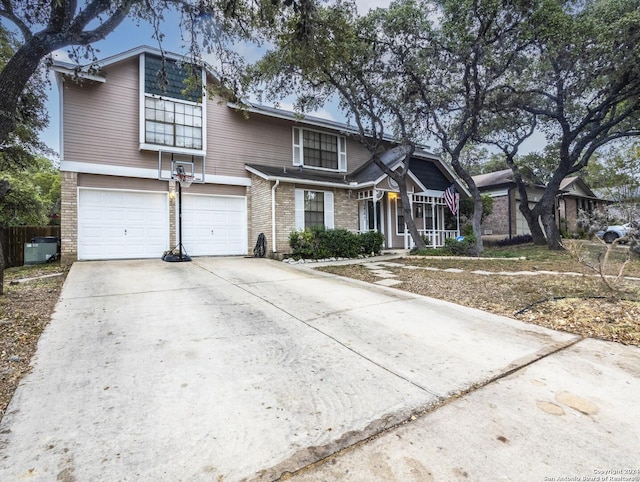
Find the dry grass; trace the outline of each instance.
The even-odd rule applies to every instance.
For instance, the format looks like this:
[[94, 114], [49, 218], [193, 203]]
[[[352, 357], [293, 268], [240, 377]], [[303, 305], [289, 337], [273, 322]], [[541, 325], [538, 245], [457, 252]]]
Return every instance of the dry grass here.
[[[395, 280], [403, 281], [396, 288], [468, 306], [531, 323], [580, 335], [640, 346], [640, 280], [621, 279], [614, 283], [615, 291], [610, 290], [593, 269], [578, 261], [566, 252], [550, 252], [544, 248], [528, 246], [508, 250], [512, 255], [526, 258], [482, 259], [404, 258], [384, 267], [395, 275]], [[360, 264], [341, 266], [330, 266], [319, 268], [324, 271], [373, 283], [381, 280], [372, 270]], [[612, 255], [609, 272], [615, 276], [628, 251], [621, 248]], [[640, 278], [640, 260], [628, 262], [624, 270], [627, 275]], [[592, 260], [597, 264], [598, 245], [587, 245], [587, 249], [592, 250]], [[488, 250], [486, 256], [503, 256], [506, 250]], [[551, 271], [561, 274], [540, 274], [544, 271]], [[486, 274], [473, 273], [480, 271]]]
[[[0, 296], [0, 420], [14, 392], [23, 376], [29, 372], [31, 358], [35, 352], [40, 335], [48, 323], [55, 307], [64, 281], [65, 271], [59, 264], [55, 264], [5, 269], [5, 280], [4, 295]], [[19, 284], [17, 280], [59, 273], [59, 276], [36, 279]]]

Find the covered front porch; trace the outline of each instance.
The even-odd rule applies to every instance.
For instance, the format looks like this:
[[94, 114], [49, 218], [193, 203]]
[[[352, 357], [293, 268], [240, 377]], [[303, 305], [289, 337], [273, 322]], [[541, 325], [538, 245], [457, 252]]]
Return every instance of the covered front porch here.
[[[359, 232], [378, 231], [384, 235], [384, 247], [388, 249], [412, 249], [415, 245], [406, 227], [403, 211], [402, 201], [398, 190], [373, 188], [359, 191], [357, 195], [359, 218]], [[445, 202], [442, 192], [434, 191], [410, 192], [411, 211], [418, 230], [428, 247], [436, 248], [444, 246], [447, 238], [455, 238], [459, 236], [459, 217], [451, 214]]]

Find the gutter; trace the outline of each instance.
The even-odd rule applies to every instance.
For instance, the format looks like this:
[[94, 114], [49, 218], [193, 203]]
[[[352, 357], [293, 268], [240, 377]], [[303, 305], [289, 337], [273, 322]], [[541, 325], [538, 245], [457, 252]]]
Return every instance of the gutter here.
[[245, 165], [245, 169], [250, 172], [265, 180], [294, 184], [318, 186], [351, 190], [360, 189], [366, 187], [372, 187], [375, 185], [375, 181], [354, 184], [341, 182], [318, 181], [298, 178], [279, 176], [270, 176], [249, 166]]
[[276, 180], [271, 190], [271, 200], [272, 208], [271, 206], [272, 211], [271, 216], [272, 214], [272, 251], [274, 254], [277, 252], [276, 241], [276, 220], [275, 209], [276, 205], [275, 192], [278, 186], [279, 186], [280, 180]]

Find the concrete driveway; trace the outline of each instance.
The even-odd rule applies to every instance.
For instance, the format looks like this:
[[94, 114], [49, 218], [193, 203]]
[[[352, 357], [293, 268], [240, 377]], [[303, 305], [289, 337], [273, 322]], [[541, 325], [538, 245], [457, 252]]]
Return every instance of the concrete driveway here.
[[124, 481], [205, 480], [209, 481], [272, 480], [291, 474], [299, 480], [542, 480], [546, 477], [594, 476], [598, 470], [619, 470], [639, 481], [640, 439], [640, 354], [638, 348], [586, 340], [471, 309], [383, 287], [343, 279], [265, 259], [197, 258], [191, 263], [164, 263], [158, 260], [75, 263], [68, 276], [54, 318], [41, 338], [32, 373], [22, 382], [0, 426], [0, 480]]

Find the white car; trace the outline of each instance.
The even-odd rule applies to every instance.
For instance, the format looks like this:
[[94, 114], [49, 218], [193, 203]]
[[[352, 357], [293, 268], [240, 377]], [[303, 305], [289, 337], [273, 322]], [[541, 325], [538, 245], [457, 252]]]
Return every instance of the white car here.
[[617, 238], [622, 238], [628, 234], [636, 228], [634, 222], [630, 222], [623, 225], [616, 225], [610, 226], [604, 231], [600, 231], [596, 234], [607, 243], [609, 244], [614, 242]]

